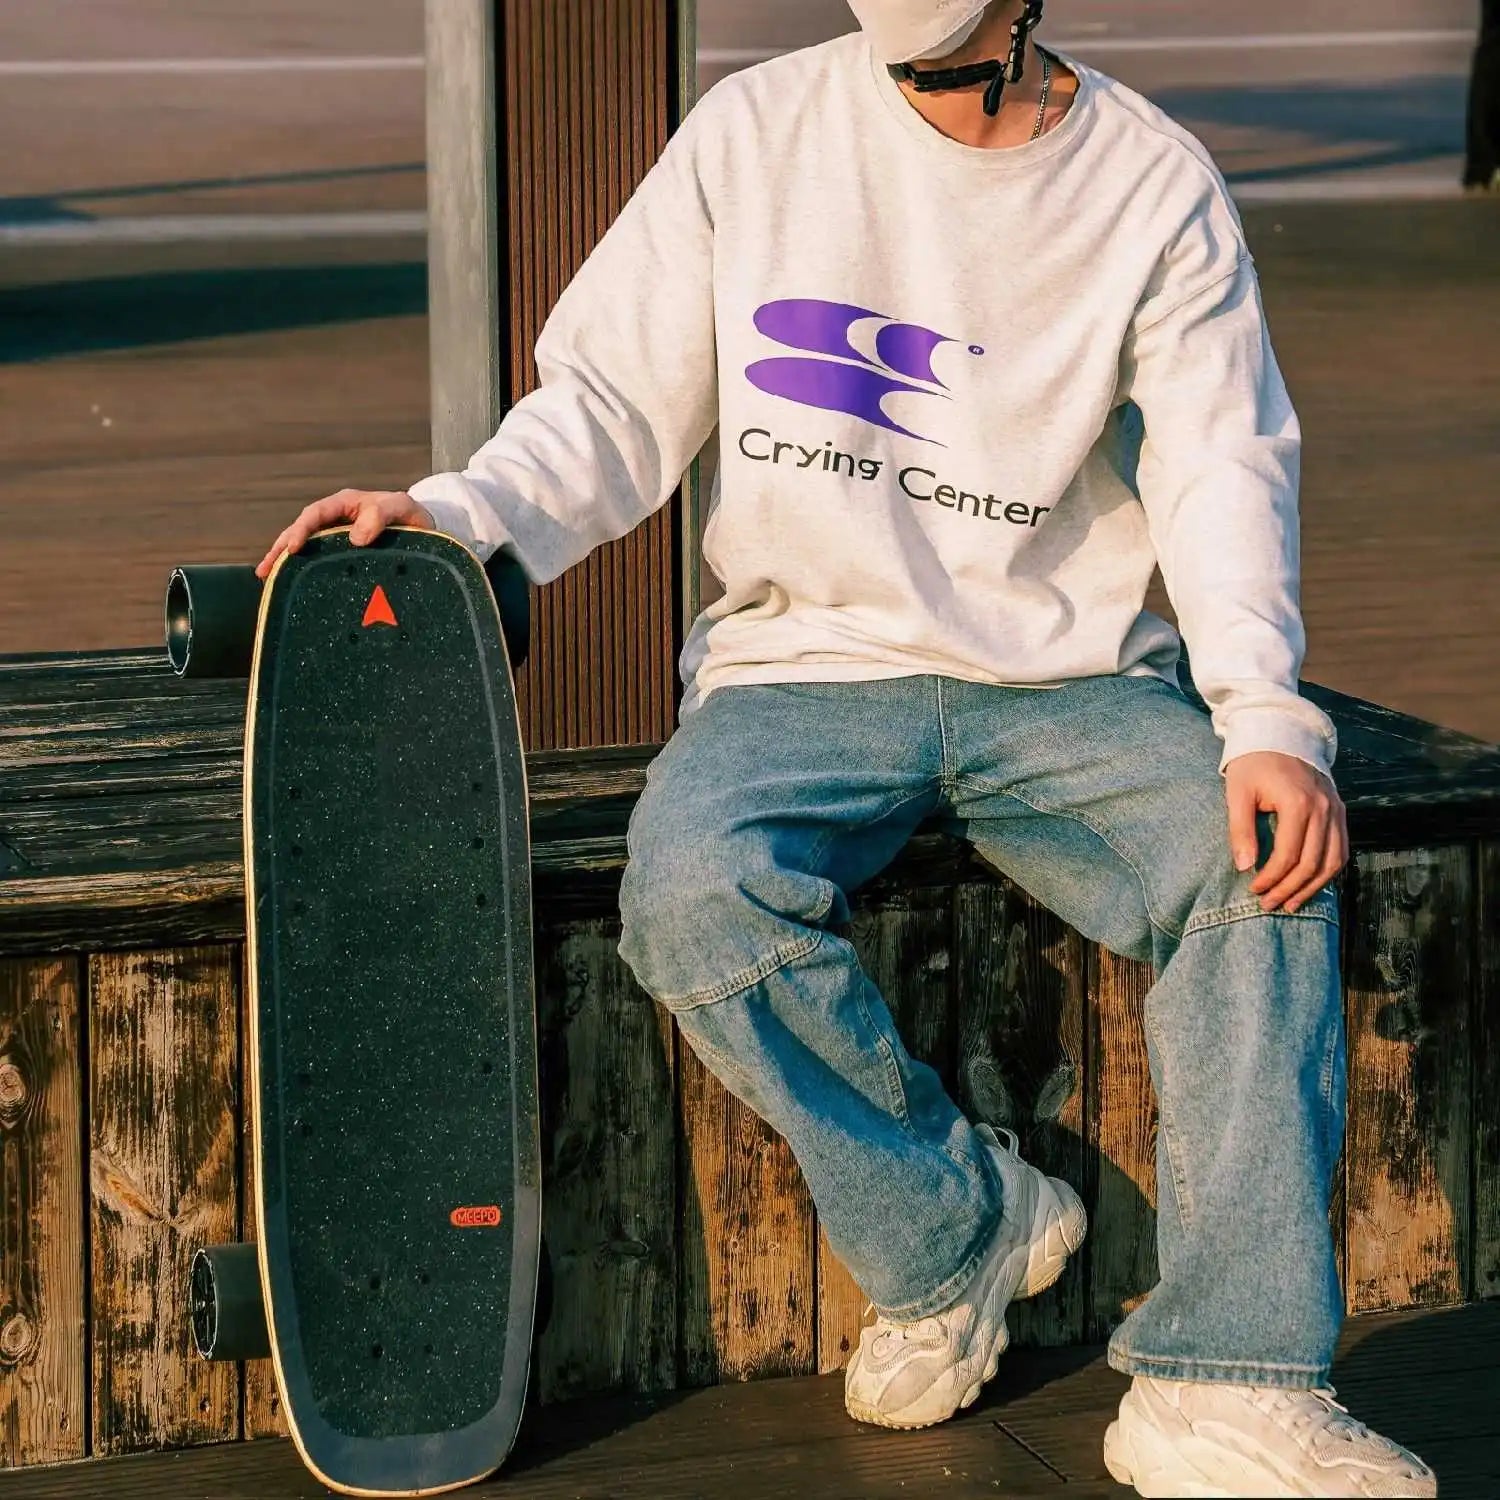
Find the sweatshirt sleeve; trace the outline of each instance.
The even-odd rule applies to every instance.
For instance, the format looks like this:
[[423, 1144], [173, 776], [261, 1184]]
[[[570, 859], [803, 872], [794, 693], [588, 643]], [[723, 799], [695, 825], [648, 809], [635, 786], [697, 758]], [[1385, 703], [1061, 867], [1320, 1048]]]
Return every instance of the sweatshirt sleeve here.
[[1296, 690], [1306, 645], [1299, 600], [1300, 547], [1299, 524], [1300, 428], [1269, 342], [1257, 278], [1248, 252], [1238, 246], [1230, 269], [1214, 268], [1207, 283], [1185, 291], [1166, 285], [1139, 310], [1124, 351], [1122, 389], [1142, 412], [1145, 433], [1136, 482], [1167, 590], [1190, 653], [1194, 683], [1211, 710], [1213, 726], [1223, 742], [1220, 770], [1239, 755], [1268, 750], [1294, 755], [1328, 775], [1338, 747], [1333, 722]]
[[532, 583], [546, 583], [579, 562], [600, 544], [625, 535], [667, 501], [714, 425], [717, 400], [712, 278], [713, 230], [695, 148], [702, 127], [701, 107], [692, 111], [555, 304], [534, 347], [540, 385], [506, 412], [497, 432], [459, 472], [433, 475], [409, 490], [442, 530], [469, 546], [483, 560], [502, 546], [518, 560]]

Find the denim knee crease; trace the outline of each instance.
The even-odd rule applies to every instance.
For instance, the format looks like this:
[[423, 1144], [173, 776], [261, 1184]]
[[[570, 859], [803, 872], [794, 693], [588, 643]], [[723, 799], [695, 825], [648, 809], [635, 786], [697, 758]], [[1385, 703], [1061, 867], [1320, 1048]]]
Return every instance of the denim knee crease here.
[[752, 988], [785, 967], [810, 955], [822, 942], [825, 933], [820, 929], [815, 929], [794, 940], [779, 945], [763, 958], [712, 986], [682, 994], [667, 993], [654, 986], [649, 989], [652, 997], [675, 1015], [723, 1001]]
[[1203, 930], [1246, 919], [1263, 917], [1280, 921], [1323, 921], [1335, 926], [1340, 924], [1339, 903], [1336, 889], [1330, 885], [1320, 890], [1294, 913], [1279, 909], [1267, 913], [1262, 906], [1260, 897], [1256, 897], [1194, 912], [1183, 930], [1183, 938]]
[[1126, 849], [1116, 834], [1081, 809], [1049, 806], [1039, 798], [1023, 796], [1013, 788], [992, 785], [980, 778], [971, 775], [958, 778], [959, 783], [988, 796], [1004, 797], [1041, 816], [1064, 818], [1089, 830], [1130, 869], [1140, 886], [1143, 910], [1151, 929], [1168, 940], [1175, 941], [1180, 937], [1152, 910], [1150, 886], [1142, 872], [1144, 861], [1136, 852]]

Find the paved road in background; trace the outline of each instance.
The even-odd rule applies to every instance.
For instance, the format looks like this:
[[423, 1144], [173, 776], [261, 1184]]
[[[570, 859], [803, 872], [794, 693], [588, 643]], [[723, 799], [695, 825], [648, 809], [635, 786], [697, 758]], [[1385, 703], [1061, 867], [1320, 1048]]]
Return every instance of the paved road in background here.
[[[422, 24], [420, 0], [324, 0], [247, 5], [231, 0], [71, 0], [66, 6], [10, 5], [0, 15], [0, 228], [162, 215], [420, 211], [423, 203]], [[1456, 178], [1473, 0], [1427, 0], [1419, 7], [1387, 0], [1265, 0], [1254, 6], [1226, 6], [1214, 0], [1148, 0], [1124, 8], [1112, 0], [1054, 0], [1044, 33], [1157, 99], [1203, 136], [1232, 177], [1268, 192], [1346, 185], [1351, 172], [1363, 179], [1445, 186]], [[703, 85], [771, 50], [817, 42], [851, 28], [844, 0], [701, 0], [697, 14]]]
[[[196, 0], [72, 0], [68, 6], [0, 8], [0, 645], [0, 651], [84, 648], [155, 640], [162, 582], [173, 562], [248, 558], [300, 503], [340, 485], [405, 484], [424, 472], [427, 438], [422, 202], [421, 20], [418, 0]], [[1500, 624], [1500, 535], [1490, 505], [1500, 477], [1500, 346], [1482, 332], [1500, 326], [1496, 206], [1454, 202], [1253, 205], [1247, 212], [1279, 349], [1307, 429], [1303, 597], [1312, 641], [1309, 676], [1500, 740], [1500, 686], [1491, 659]], [[1256, 8], [1151, 0], [1131, 6], [1128, 29], [1106, 0], [1052, 0], [1048, 29], [1083, 56], [1160, 100], [1206, 138], [1244, 194], [1446, 193], [1456, 174], [1470, 5], [1262, 1]], [[825, 38], [849, 27], [841, 0], [702, 1], [699, 22], [706, 84], [748, 53]]]
[[[1459, 170], [1466, 78], [1476, 16], [1472, 0], [1425, 0], [1420, 7], [1388, 0], [1265, 0], [1255, 5], [1227, 5], [1210, 0], [1052, 0], [1040, 35], [1156, 100], [1203, 138], [1231, 179], [1260, 195], [1451, 191]], [[767, 0], [755, 6], [720, 0], [699, 6], [700, 79], [705, 84], [769, 51], [820, 41], [849, 29], [847, 7], [839, 0]]]

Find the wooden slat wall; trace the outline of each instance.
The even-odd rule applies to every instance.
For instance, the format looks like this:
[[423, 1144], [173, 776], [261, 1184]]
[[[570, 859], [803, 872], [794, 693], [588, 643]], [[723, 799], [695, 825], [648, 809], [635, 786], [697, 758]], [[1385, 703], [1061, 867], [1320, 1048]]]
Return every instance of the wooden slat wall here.
[[1097, 1175], [1086, 1254], [1089, 1283], [1087, 1331], [1093, 1340], [1104, 1340], [1155, 1284], [1156, 1118], [1143, 1025], [1144, 998], [1153, 977], [1147, 966], [1092, 947], [1089, 952], [1090, 1005], [1087, 1050], [1089, 1065], [1085, 1086], [1085, 1111]]
[[536, 1366], [537, 1390], [544, 1401], [601, 1389], [661, 1390], [677, 1383], [676, 1162], [674, 1048], [669, 1021], [636, 986], [618, 955], [619, 925], [615, 919], [594, 918], [543, 933], [539, 943], [538, 1004], [546, 1245], [551, 1277], [551, 1314]]
[[[192, 1248], [245, 1232], [242, 944], [0, 962], [0, 1205], [0, 1461], [7, 1465], [283, 1431], [268, 1370], [208, 1367], [189, 1355], [185, 1273]], [[786, 1144], [722, 1089], [631, 979], [618, 956], [618, 919], [600, 914], [552, 918], [538, 933], [538, 986], [544, 1110], [545, 1227], [553, 1273], [552, 1315], [535, 1353], [535, 1391], [545, 1401], [606, 1389], [643, 1389], [841, 1368], [857, 1338], [864, 1298], [822, 1241], [813, 1207]], [[1003, 880], [874, 892], [858, 904], [849, 935], [915, 1051], [938, 1067], [970, 1116], [1017, 1130], [1027, 1154], [1080, 1186], [1094, 1219], [1085, 1255], [1054, 1292], [1012, 1314], [1018, 1344], [1103, 1339], [1154, 1281], [1155, 1126], [1140, 1014], [1151, 971], [1093, 948]], [[1495, 1292], [1500, 1279], [1499, 938], [1500, 845], [1362, 854], [1346, 894], [1346, 999], [1352, 1047], [1344, 1181], [1351, 1310], [1441, 1304]]]
[[81, 1457], [86, 1452], [85, 1365], [84, 1198], [82, 1188], [82, 1071], [79, 963], [72, 958], [0, 960], [0, 1466], [15, 1467]]
[[[242, 944], [230, 956], [240, 981], [239, 1031], [237, 1053], [237, 1070], [241, 1110], [239, 1124], [239, 1238], [248, 1244], [259, 1241], [254, 1206], [254, 1159], [256, 1147], [252, 1113], [244, 1104], [251, 1084], [251, 1060], [248, 1049], [250, 1035], [248, 956]], [[241, 1433], [246, 1438], [287, 1435], [289, 1430], [282, 1410], [274, 1374], [270, 1361], [251, 1361], [242, 1366], [241, 1411]]]
[[[509, 362], [503, 398], [510, 404], [535, 387], [533, 348], [547, 315], [565, 286], [661, 152], [674, 121], [677, 92], [674, 6], [658, 0], [504, 0], [498, 87], [503, 133], [500, 236], [504, 245]], [[519, 684], [524, 737], [530, 749], [655, 742], [669, 735], [674, 721], [676, 604], [679, 565], [678, 506], [674, 501], [626, 538], [604, 547], [555, 582], [533, 593], [532, 655]]]
[[1350, 1312], [1464, 1301], [1468, 1293], [1472, 1150], [1470, 1013], [1476, 977], [1471, 934], [1476, 930], [1472, 849], [1459, 847], [1358, 855], [1355, 873], [1358, 889], [1354, 930], [1348, 935], [1345, 968], [1350, 1055], [1345, 1197], [1347, 1221], [1346, 1296]]
[[1480, 841], [1477, 847], [1478, 904], [1477, 922], [1478, 982], [1474, 991], [1475, 1013], [1471, 1052], [1474, 1062], [1473, 1098], [1476, 1110], [1474, 1179], [1475, 1199], [1472, 1296], [1486, 1298], [1500, 1297], [1500, 841]]
[[199, 1246], [233, 1240], [238, 1228], [238, 1066], [239, 990], [236, 950], [221, 946], [92, 956], [88, 968], [90, 1101], [91, 1321], [93, 1451], [99, 1454], [232, 1438], [239, 1432], [239, 1374], [232, 1365], [209, 1364], [193, 1356], [185, 1296], [191, 1255]]
[[698, 1385], [778, 1375], [811, 1373], [816, 1367], [816, 1234], [811, 1201], [787, 1144], [723, 1088], [678, 1035], [680, 1129], [682, 1133], [680, 1232], [681, 1371], [684, 1385]]
[[[1074, 1185], [1088, 1203], [1097, 1174], [1086, 1136], [1086, 1043], [1087, 1003], [1084, 942], [1056, 917], [1008, 883], [961, 885], [954, 894], [954, 1009], [960, 1028], [956, 1100], [972, 1120], [1014, 1130], [1027, 1160]], [[1018, 1304], [1008, 1320], [1015, 1346], [1048, 1346], [1081, 1342], [1086, 1331], [1085, 1261], [1076, 1256], [1054, 1289], [1041, 1298]]]
[[[936, 888], [889, 900], [856, 912], [850, 936], [860, 961], [889, 1006], [897, 1028], [912, 1055], [937, 1069], [946, 1078], [952, 1078], [958, 1020], [953, 1004], [953, 892]], [[818, 1369], [825, 1372], [844, 1367], [857, 1341], [867, 1299], [818, 1231]]]

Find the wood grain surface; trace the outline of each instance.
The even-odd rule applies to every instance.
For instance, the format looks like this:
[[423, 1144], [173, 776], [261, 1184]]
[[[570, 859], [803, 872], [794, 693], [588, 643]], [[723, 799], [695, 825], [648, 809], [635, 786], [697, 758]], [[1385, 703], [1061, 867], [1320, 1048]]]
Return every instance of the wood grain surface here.
[[82, 1185], [83, 1069], [80, 965], [75, 958], [0, 960], [0, 1467], [18, 1467], [82, 1457], [87, 1451], [85, 1341], [86, 1312], [84, 1195]]
[[[1103, 1469], [1102, 1440], [1128, 1382], [1106, 1367], [1102, 1348], [1012, 1351], [973, 1409], [923, 1432], [887, 1432], [850, 1422], [843, 1410], [841, 1380], [814, 1376], [646, 1398], [620, 1395], [563, 1403], [535, 1414], [506, 1468], [470, 1493], [516, 1500], [699, 1500], [706, 1495], [768, 1500], [797, 1495], [832, 1500], [903, 1500], [936, 1494], [956, 1500], [1065, 1494], [1078, 1500], [1116, 1500], [1123, 1492]], [[1361, 1316], [1346, 1324], [1331, 1378], [1356, 1415], [1423, 1455], [1438, 1472], [1443, 1500], [1490, 1500], [1500, 1485], [1500, 1405], [1493, 1399], [1500, 1376], [1500, 1305]], [[181, 1495], [226, 1500], [321, 1500], [326, 1492], [301, 1465], [288, 1442], [262, 1442], [120, 1458], [11, 1476], [4, 1483], [15, 1500], [69, 1500], [86, 1493], [135, 1500]]]
[[234, 1364], [203, 1362], [192, 1352], [188, 1294], [191, 1254], [202, 1245], [233, 1241], [238, 1231], [238, 955], [226, 947], [93, 955], [88, 963], [90, 1114], [92, 1448], [96, 1454], [233, 1438], [239, 1434], [239, 1377]]
[[1453, 848], [1362, 854], [1357, 861], [1358, 909], [1347, 950], [1345, 979], [1350, 1043], [1345, 1195], [1348, 1226], [1346, 1295], [1350, 1312], [1459, 1302], [1468, 1296], [1471, 1211], [1472, 1110], [1471, 1081], [1475, 898], [1472, 850]]
[[679, 1115], [682, 1147], [680, 1219], [680, 1311], [682, 1379], [692, 1385], [813, 1372], [816, 1367], [816, 1233], [812, 1202], [787, 1143], [716, 1080], [678, 1034]]
[[669, 1021], [637, 987], [618, 955], [619, 924], [613, 919], [593, 919], [543, 932], [539, 944], [538, 995], [545, 1237], [551, 1278], [550, 1315], [534, 1365], [536, 1394], [545, 1402], [599, 1389], [662, 1390], [677, 1380], [677, 1203], [673, 1041]]

